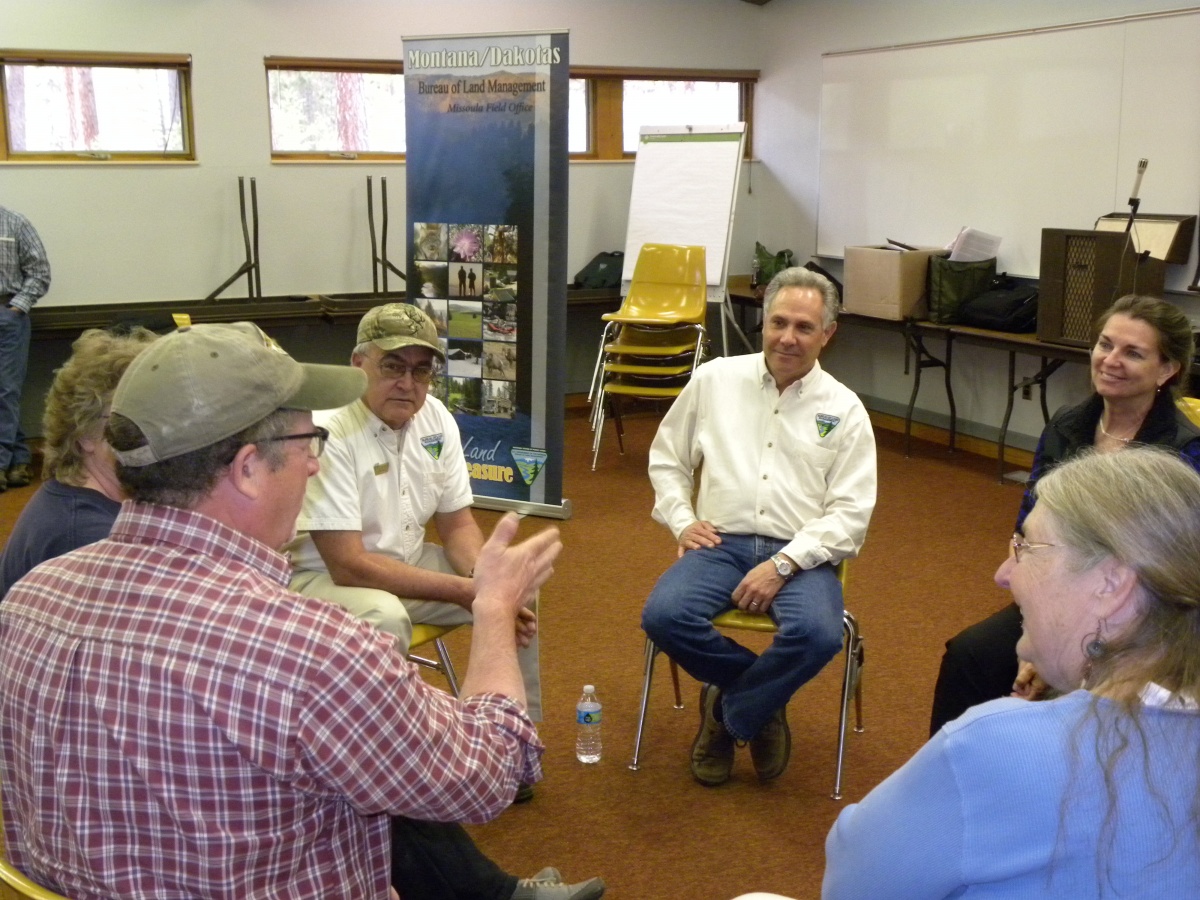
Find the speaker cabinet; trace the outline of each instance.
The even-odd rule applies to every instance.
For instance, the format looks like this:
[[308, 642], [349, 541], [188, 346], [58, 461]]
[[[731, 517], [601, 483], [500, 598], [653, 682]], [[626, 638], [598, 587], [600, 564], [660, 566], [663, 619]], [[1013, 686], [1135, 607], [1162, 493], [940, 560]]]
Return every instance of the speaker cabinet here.
[[1094, 339], [1093, 326], [1099, 315], [1121, 296], [1132, 293], [1161, 296], [1165, 283], [1165, 266], [1161, 260], [1136, 254], [1128, 234], [1085, 230], [1043, 229], [1038, 309], [1038, 338], [1043, 341], [1082, 347], [1090, 346]]

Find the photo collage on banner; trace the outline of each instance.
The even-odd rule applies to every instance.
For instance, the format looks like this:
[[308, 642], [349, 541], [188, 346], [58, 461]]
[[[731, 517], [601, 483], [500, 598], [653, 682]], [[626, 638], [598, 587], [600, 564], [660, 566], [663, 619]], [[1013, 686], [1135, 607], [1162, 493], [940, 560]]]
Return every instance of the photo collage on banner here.
[[567, 37], [566, 33], [405, 37], [406, 158], [408, 243], [407, 297], [436, 322], [447, 361], [431, 393], [445, 404], [458, 424], [474, 495], [531, 505], [521, 509], [551, 515], [562, 508], [563, 385], [566, 307], [567, 91]]
[[433, 391], [453, 413], [513, 419], [517, 401], [519, 323], [517, 312], [519, 256], [519, 229], [513, 224], [484, 225], [418, 222], [413, 225], [414, 264], [421, 277], [421, 292], [414, 302], [435, 321], [446, 356], [446, 366]]

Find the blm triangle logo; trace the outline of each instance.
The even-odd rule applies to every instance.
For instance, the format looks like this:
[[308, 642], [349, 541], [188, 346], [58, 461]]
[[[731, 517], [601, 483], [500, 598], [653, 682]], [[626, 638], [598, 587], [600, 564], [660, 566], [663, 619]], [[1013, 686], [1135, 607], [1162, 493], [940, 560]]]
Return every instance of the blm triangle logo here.
[[840, 418], [829, 414], [820, 413], [815, 416], [817, 429], [819, 437], [823, 438], [829, 435], [840, 422]]
[[422, 446], [434, 460], [440, 459], [440, 454], [443, 447], [443, 433], [435, 433], [437, 434], [428, 435], [421, 437], [420, 442]]
[[510, 452], [526, 485], [532, 485], [544, 468], [548, 455], [547, 451], [539, 449], [513, 446]]

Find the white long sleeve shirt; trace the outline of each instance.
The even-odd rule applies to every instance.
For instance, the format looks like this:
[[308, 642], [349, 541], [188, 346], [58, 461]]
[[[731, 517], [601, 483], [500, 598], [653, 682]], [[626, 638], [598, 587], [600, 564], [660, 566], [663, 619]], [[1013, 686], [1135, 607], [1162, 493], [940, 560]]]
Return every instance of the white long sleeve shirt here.
[[[781, 551], [805, 569], [855, 556], [861, 548], [876, 500], [877, 471], [875, 441], [867, 413], [858, 397], [816, 364], [811, 371], [780, 394], [761, 354], [714, 359], [698, 368], [663, 420], [649, 452], [649, 474], [657, 496], [652, 518], [669, 527], [676, 538], [695, 520], [706, 520], [723, 533], [760, 535], [789, 541]], [[694, 473], [702, 465], [700, 488], [693, 508]]]

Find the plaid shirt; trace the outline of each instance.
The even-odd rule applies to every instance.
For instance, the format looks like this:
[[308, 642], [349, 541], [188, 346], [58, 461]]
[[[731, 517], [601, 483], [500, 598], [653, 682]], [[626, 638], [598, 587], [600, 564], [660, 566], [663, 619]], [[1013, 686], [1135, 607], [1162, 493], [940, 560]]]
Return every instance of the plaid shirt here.
[[531, 722], [512, 699], [488, 693], [461, 703], [427, 685], [394, 649], [392, 639], [331, 604], [289, 592], [287, 559], [264, 545], [199, 513], [126, 502], [109, 538], [45, 563], [16, 584], [0, 608], [0, 758], [7, 853], [18, 868], [69, 897], [364, 899], [388, 896], [389, 813], [434, 820], [485, 821], [507, 807], [519, 781], [540, 779], [541, 745]]
[[36, 231], [24, 216], [0, 206], [0, 296], [9, 296], [7, 303], [28, 313], [33, 305], [47, 292], [50, 282], [50, 266], [45, 249]]

